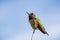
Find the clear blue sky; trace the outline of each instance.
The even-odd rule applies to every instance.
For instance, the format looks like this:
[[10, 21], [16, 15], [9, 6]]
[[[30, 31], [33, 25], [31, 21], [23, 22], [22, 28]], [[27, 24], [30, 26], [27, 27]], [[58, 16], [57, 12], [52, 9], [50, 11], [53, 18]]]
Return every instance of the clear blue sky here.
[[28, 19], [28, 15], [26, 13], [27, 10], [29, 13], [31, 12], [35, 13], [37, 17], [41, 20], [46, 29], [46, 30], [49, 34], [49, 36], [42, 34], [39, 30], [35, 30], [37, 31], [35, 32], [33, 40], [60, 40], [60, 0], [0, 0], [0, 40], [30, 40], [32, 33], [33, 30], [32, 29], [29, 23]]

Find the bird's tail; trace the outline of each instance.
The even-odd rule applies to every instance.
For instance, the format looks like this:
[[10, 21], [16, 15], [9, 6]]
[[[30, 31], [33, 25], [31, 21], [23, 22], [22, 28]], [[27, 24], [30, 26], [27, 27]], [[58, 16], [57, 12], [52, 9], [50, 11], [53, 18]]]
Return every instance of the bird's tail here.
[[45, 34], [49, 35], [48, 36], [50, 35], [46, 32]]

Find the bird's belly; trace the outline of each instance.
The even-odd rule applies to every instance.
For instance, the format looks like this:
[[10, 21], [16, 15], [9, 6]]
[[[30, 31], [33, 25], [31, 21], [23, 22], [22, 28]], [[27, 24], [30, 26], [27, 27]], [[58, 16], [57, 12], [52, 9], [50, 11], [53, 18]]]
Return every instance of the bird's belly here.
[[34, 20], [30, 20], [29, 22], [30, 22], [32, 28], [34, 29], [38, 29], [39, 28], [35, 27], [35, 23]]

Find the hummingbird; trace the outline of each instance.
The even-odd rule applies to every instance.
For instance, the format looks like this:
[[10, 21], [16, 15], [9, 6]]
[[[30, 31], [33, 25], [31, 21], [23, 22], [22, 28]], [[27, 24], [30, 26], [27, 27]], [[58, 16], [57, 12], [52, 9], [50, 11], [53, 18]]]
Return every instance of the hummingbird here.
[[31, 39], [32, 40], [33, 36], [35, 32], [35, 30], [39, 29], [37, 30], [39, 30], [44, 34], [45, 34], [49, 35], [45, 29], [43, 25], [39, 19], [38, 19], [34, 13], [30, 13], [26, 12], [27, 13], [29, 18], [29, 22], [31, 26], [33, 29], [33, 33]]

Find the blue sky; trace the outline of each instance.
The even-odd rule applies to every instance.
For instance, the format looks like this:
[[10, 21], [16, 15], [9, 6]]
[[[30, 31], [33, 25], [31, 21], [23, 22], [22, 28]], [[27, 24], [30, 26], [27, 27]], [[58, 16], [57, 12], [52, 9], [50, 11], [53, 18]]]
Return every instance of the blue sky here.
[[35, 14], [42, 22], [46, 29], [46, 30], [49, 34], [49, 36], [42, 34], [39, 30], [35, 30], [37, 31], [35, 32], [33, 40], [60, 40], [60, 0], [0, 0], [0, 40], [30, 40], [31, 39], [32, 31], [33, 31], [29, 23], [28, 19], [28, 15], [26, 13], [27, 10], [30, 14], [30, 12], [36, 13]]

